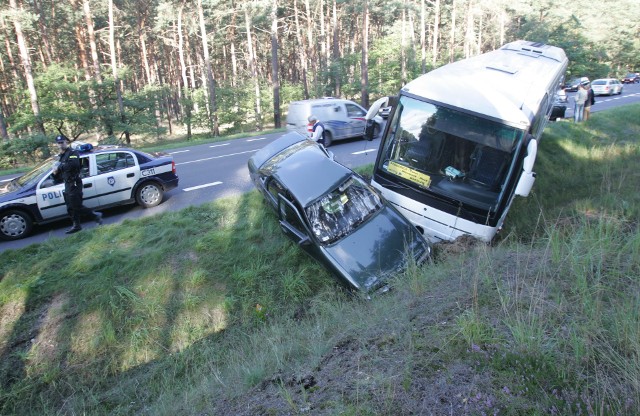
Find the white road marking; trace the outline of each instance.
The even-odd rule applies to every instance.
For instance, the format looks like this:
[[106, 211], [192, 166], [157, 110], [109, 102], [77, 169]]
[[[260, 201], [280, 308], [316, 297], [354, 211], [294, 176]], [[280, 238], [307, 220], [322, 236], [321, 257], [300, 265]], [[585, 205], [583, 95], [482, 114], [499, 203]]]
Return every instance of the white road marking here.
[[354, 152], [353, 151], [352, 155], [357, 155], [366, 153], [377, 152], [378, 149], [377, 148], [375, 149], [367, 149], [362, 151]]
[[205, 161], [222, 158], [226, 157], [235, 156], [243, 154], [256, 152], [258, 150], [250, 150], [248, 151], [247, 151], [235, 153], [224, 155], [222, 155], [206, 158], [190, 161], [178, 163], [176, 163], [176, 166]]
[[266, 140], [268, 138], [264, 137], [260, 137], [262, 138], [258, 138], [248, 139], [247, 142], [251, 142], [256, 141]]
[[213, 148], [225, 146], [229, 145], [229, 143], [223, 143], [225, 144], [220, 144], [208, 146], [211, 148]]
[[183, 191], [187, 192], [204, 188], [209, 187], [216, 186], [222, 184], [222, 182], [218, 182], [220, 181], [216, 182], [205, 184], [187, 188], [184, 188]]
[[170, 152], [170, 154], [175, 154], [188, 152], [191, 150], [180, 150], [182, 151], [178, 151]]

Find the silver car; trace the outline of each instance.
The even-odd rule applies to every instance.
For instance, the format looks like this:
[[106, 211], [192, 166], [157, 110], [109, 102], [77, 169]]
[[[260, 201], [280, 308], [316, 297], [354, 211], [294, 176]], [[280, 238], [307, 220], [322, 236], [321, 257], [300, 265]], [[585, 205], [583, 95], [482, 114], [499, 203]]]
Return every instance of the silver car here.
[[594, 80], [591, 84], [592, 90], [593, 88], [594, 95], [612, 95], [621, 94], [623, 91], [623, 84], [619, 80], [612, 78], [606, 78], [604, 79], [600, 79]]

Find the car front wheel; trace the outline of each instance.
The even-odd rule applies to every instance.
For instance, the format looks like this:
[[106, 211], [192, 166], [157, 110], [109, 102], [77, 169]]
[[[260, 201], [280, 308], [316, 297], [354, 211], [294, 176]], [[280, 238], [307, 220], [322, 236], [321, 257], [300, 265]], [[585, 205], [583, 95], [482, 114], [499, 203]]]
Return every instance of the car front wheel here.
[[0, 214], [0, 239], [5, 240], [15, 240], [26, 237], [31, 232], [33, 224], [31, 217], [21, 210], [9, 210]]
[[325, 131], [324, 134], [324, 146], [325, 148], [330, 146], [332, 144], [333, 140], [333, 138], [331, 132], [327, 131]]
[[145, 208], [154, 207], [158, 205], [162, 202], [164, 192], [162, 187], [158, 183], [154, 182], [147, 182], [140, 186], [137, 191], [136, 196], [136, 200], [138, 204]]

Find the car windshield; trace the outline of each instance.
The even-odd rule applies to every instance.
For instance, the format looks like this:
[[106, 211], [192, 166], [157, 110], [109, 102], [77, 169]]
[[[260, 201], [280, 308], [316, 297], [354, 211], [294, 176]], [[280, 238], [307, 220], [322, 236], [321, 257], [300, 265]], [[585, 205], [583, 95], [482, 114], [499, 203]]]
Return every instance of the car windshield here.
[[41, 177], [51, 169], [54, 162], [54, 158], [51, 158], [46, 160], [24, 175], [20, 177], [15, 180], [15, 184], [19, 187], [26, 187], [35, 185], [41, 178]]
[[376, 212], [380, 210], [383, 205], [380, 197], [375, 190], [357, 176], [353, 176], [337, 188], [327, 194], [305, 209], [306, 214], [313, 232], [320, 242], [327, 244], [331, 243], [353, 232], [361, 224]]

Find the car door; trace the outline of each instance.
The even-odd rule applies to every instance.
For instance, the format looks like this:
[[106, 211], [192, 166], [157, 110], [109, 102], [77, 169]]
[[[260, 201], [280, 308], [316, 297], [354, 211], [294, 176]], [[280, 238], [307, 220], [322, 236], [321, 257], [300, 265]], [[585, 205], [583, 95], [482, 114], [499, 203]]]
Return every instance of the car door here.
[[97, 189], [97, 195], [101, 206], [115, 205], [131, 199], [133, 188], [140, 177], [140, 171], [137, 160], [133, 153], [125, 150], [117, 149], [109, 152], [99, 153], [95, 155], [95, 185]]
[[363, 136], [365, 131], [366, 123], [366, 111], [361, 107], [354, 103], [345, 103], [346, 110], [349, 121], [349, 126], [348, 137]]
[[327, 259], [320, 255], [320, 251], [318, 246], [315, 241], [311, 237], [302, 217], [295, 205], [281, 194], [278, 197], [278, 215], [281, 228], [285, 235], [289, 238], [308, 254], [313, 258], [328, 266]]
[[[67, 210], [63, 194], [64, 188], [64, 183], [55, 183], [52, 173], [44, 176], [37, 186], [36, 193], [38, 204], [38, 208], [43, 219], [50, 219], [67, 215]], [[81, 155], [80, 159], [81, 167], [80, 174], [83, 184], [83, 205], [90, 208], [97, 207], [99, 204], [94, 178], [90, 175], [91, 155]]]

